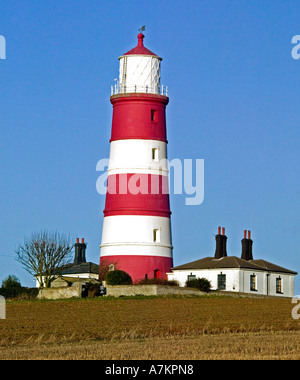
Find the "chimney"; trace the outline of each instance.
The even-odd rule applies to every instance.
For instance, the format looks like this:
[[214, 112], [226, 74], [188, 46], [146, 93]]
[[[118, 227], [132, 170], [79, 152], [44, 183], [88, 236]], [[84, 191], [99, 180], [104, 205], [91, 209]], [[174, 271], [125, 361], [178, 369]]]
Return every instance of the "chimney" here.
[[77, 238], [77, 241], [75, 245], [75, 254], [74, 265], [79, 265], [82, 263], [86, 263], [86, 244], [84, 243], [84, 239], [82, 239], [82, 243], [79, 243], [79, 238]]
[[219, 227], [218, 230], [218, 235], [215, 236], [216, 241], [216, 245], [215, 258], [218, 259], [222, 258], [227, 256], [227, 237], [225, 234], [225, 229], [223, 226], [221, 235], [221, 227]]
[[222, 231], [222, 243], [223, 257], [226, 257], [227, 255], [227, 236], [225, 234], [225, 229], [223, 226]]
[[248, 244], [249, 256], [249, 260], [253, 260], [253, 252], [252, 254], [253, 240], [251, 238], [251, 231], [248, 231]]
[[248, 261], [251, 260], [253, 260], [253, 256], [252, 251], [253, 240], [251, 240], [251, 231], [248, 231], [248, 239], [247, 236], [247, 230], [244, 230], [244, 237], [241, 242], [242, 242], [242, 253], [241, 258]]

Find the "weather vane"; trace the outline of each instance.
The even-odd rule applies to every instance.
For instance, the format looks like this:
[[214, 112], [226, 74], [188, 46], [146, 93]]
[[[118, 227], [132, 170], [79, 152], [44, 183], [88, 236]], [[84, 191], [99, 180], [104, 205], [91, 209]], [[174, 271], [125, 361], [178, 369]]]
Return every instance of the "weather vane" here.
[[141, 32], [145, 31], [145, 26], [146, 25], [142, 26], [139, 30]]

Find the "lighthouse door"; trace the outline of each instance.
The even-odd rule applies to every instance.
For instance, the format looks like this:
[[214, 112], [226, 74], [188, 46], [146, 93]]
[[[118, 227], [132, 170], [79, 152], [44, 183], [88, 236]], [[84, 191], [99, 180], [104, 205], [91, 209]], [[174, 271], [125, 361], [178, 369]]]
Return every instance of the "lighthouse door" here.
[[154, 270], [154, 278], [160, 279], [161, 277], [161, 271], [159, 269], [155, 269], [157, 270]]

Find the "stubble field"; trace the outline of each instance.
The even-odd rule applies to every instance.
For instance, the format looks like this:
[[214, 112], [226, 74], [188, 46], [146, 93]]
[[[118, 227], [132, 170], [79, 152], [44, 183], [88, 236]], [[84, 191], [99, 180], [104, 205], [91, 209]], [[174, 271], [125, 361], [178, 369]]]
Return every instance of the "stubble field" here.
[[219, 297], [138, 297], [113, 299], [106, 298], [59, 301], [39, 301], [7, 302], [7, 320], [0, 320], [0, 359], [69, 359], [142, 360], [190, 360], [215, 359], [300, 359], [300, 322], [292, 318], [291, 313], [293, 306], [290, 299], [274, 299]]

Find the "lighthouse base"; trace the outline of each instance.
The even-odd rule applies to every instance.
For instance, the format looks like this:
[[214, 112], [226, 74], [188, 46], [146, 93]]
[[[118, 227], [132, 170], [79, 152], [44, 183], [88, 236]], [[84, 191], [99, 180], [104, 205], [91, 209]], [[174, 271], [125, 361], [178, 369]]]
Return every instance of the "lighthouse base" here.
[[134, 284], [144, 279], [151, 279], [155, 278], [162, 279], [167, 279], [166, 273], [170, 272], [173, 265], [173, 259], [168, 257], [151, 256], [125, 255], [115, 256], [105, 256], [100, 258], [100, 272], [101, 268], [112, 265], [113, 269], [121, 270], [127, 272], [131, 277]]

